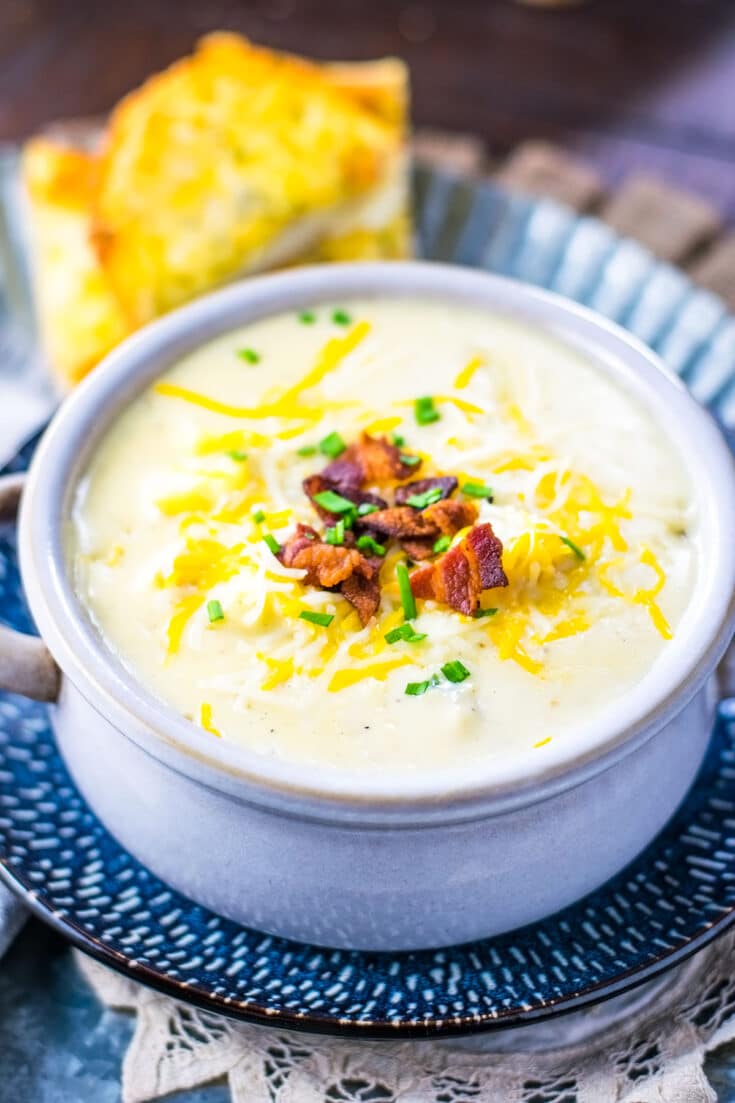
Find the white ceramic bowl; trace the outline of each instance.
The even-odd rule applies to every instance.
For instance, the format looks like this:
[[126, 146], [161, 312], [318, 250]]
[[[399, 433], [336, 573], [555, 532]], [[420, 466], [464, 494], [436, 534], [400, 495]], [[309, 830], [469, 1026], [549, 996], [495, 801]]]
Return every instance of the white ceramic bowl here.
[[[60, 749], [84, 797], [119, 841], [173, 887], [220, 913], [270, 932], [328, 945], [386, 950], [434, 946], [485, 936], [528, 923], [565, 906], [608, 879], [632, 859], [670, 818], [694, 779], [708, 743], [714, 703], [711, 676], [731, 637], [734, 617], [735, 557], [735, 482], [731, 457], [714, 423], [650, 351], [615, 325], [553, 294], [476, 271], [424, 263], [324, 266], [250, 280], [186, 306], [140, 332], [119, 347], [65, 403], [38, 448], [24, 494], [20, 522], [20, 556], [24, 587], [44, 645], [5, 635], [0, 653], [0, 683], [56, 701], [52, 716]], [[595, 721], [556, 741], [546, 755], [512, 754], [501, 764], [423, 771], [408, 780], [320, 768], [266, 757], [209, 737], [147, 692], [108, 650], [73, 591], [65, 558], [64, 533], [75, 485], [97, 443], [125, 405], [187, 351], [226, 330], [266, 315], [357, 297], [405, 295], [468, 303], [516, 316], [588, 351], [602, 368], [650, 409], [679, 450], [696, 491], [705, 555], [689, 609], [664, 656], [620, 702], [613, 720]]]

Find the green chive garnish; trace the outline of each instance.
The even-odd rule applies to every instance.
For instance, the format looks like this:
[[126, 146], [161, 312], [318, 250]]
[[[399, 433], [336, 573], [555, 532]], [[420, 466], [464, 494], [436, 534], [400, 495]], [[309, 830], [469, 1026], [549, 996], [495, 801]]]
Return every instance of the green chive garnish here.
[[327, 490], [314, 495], [313, 499], [316, 503], [329, 512], [334, 513], [347, 513], [353, 511], [355, 507], [354, 503], [335, 492], [331, 490]]
[[325, 542], [331, 545], [344, 545], [345, 525], [344, 519], [339, 519], [333, 527], [326, 529], [324, 536]]
[[426, 425], [439, 420], [440, 415], [434, 404], [434, 399], [429, 396], [424, 396], [416, 399], [414, 405], [414, 411], [415, 419], [418, 425]]
[[470, 672], [460, 660], [454, 660], [444, 664], [441, 668], [442, 672], [449, 681], [453, 683], [460, 683], [470, 676]]
[[280, 552], [280, 545], [274, 536], [270, 533], [263, 534], [263, 539], [273, 554], [276, 555]]
[[399, 588], [400, 596], [404, 612], [405, 619], [408, 620], [415, 618], [417, 614], [416, 603], [411, 588], [409, 573], [406, 564], [399, 562], [396, 566], [396, 572]]
[[381, 508], [374, 504], [366, 502], [359, 505], [357, 511], [358, 516], [363, 517], [378, 511]]
[[309, 325], [314, 324], [316, 320], [316, 315], [311, 311], [303, 311], [298, 315], [299, 320], [302, 324]]
[[384, 638], [387, 643], [392, 645], [400, 641], [411, 642], [419, 642], [428, 637], [425, 633], [417, 633], [409, 623], [405, 623], [386, 633]]
[[443, 535], [433, 544], [433, 553], [438, 554], [442, 553], [449, 549], [451, 542], [451, 538], [447, 535]]
[[474, 611], [473, 616], [475, 619], [479, 619], [494, 616], [498, 612], [498, 608], [494, 607], [492, 608], [484, 608], [486, 609], [479, 608]]
[[256, 524], [260, 524], [264, 522], [266, 516], [265, 512], [261, 509], [256, 509], [252, 514], [252, 519]]
[[361, 550], [367, 550], [379, 556], [384, 556], [386, 552], [386, 548], [375, 540], [372, 536], [366, 534], [359, 537], [357, 541], [357, 548]]
[[569, 538], [564, 536], [560, 536], [561, 541], [572, 550], [575, 556], [581, 560], [585, 560], [586, 556], [583, 550], [574, 542]]
[[209, 622], [212, 623], [219, 621], [224, 620], [224, 613], [220, 601], [215, 599], [207, 601], [207, 611]]
[[466, 482], [461, 488], [462, 493], [470, 497], [485, 499], [492, 502], [493, 496], [492, 488], [485, 484], [473, 482]]
[[317, 447], [314, 445], [307, 445], [303, 446], [297, 450], [297, 455], [303, 457], [307, 457], [314, 456], [317, 452]]
[[351, 323], [352, 319], [349, 313], [342, 309], [335, 309], [332, 314], [332, 320], [335, 324], [342, 325], [348, 325]]
[[403, 447], [405, 444], [405, 438], [399, 434], [394, 432], [391, 436], [391, 441], [393, 445], [399, 448]]
[[422, 493], [416, 494], [411, 496], [406, 499], [406, 504], [415, 508], [421, 510], [436, 502], [442, 498], [443, 492], [440, 487], [434, 487]]
[[260, 360], [260, 354], [251, 348], [245, 348], [238, 351], [238, 356], [242, 359], [251, 364], [257, 364]]
[[235, 450], [229, 450], [226, 454], [236, 462], [244, 462], [247, 458], [247, 453], [241, 450]]
[[408, 683], [405, 688], [405, 695], [418, 696], [423, 695], [428, 689], [439, 684], [438, 678], [435, 676], [429, 679], [421, 682]]
[[407, 465], [412, 467], [421, 464], [421, 457], [413, 455], [401, 453], [400, 458], [402, 464]]
[[336, 432], [332, 432], [318, 443], [319, 452], [331, 459], [336, 459], [345, 451], [347, 446], [341, 436]]
[[332, 622], [334, 618], [333, 614], [322, 613], [309, 610], [302, 610], [299, 614], [299, 618], [322, 627], [328, 627]]

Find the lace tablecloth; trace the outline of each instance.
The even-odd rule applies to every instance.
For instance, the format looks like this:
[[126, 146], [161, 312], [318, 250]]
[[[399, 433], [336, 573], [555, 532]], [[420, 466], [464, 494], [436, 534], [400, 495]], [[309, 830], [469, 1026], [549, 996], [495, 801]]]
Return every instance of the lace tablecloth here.
[[79, 955], [77, 965], [102, 1002], [108, 1007], [128, 1010], [136, 1015], [135, 1030], [122, 1067], [122, 1103], [144, 1103], [225, 1077], [233, 1103], [564, 1103], [715, 1103], [717, 1096], [703, 1069], [706, 1053], [735, 1038], [735, 978], [732, 967], [735, 934], [730, 934], [653, 985], [623, 997], [616, 1008], [610, 1004], [541, 1024], [488, 1037], [447, 1042], [357, 1042], [271, 1030], [236, 1022], [174, 1002]]

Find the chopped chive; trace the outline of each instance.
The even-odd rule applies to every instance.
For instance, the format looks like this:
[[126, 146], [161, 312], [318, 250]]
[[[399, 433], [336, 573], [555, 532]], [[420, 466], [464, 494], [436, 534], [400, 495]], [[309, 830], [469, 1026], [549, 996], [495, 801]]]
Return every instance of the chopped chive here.
[[357, 548], [361, 550], [368, 550], [381, 557], [386, 554], [386, 548], [375, 540], [372, 536], [366, 534], [359, 537], [357, 541]]
[[451, 544], [451, 539], [448, 535], [444, 535], [437, 539], [432, 548], [433, 553], [438, 554], [442, 553], [448, 550]]
[[237, 462], [242, 462], [246, 460], [248, 454], [242, 450], [232, 449], [234, 450], [229, 450], [226, 454], [232, 459]]
[[403, 447], [405, 444], [405, 438], [401, 435], [395, 432], [391, 434], [391, 441], [393, 445], [399, 448]]
[[274, 536], [270, 533], [265, 533], [262, 538], [273, 554], [276, 555], [280, 552], [280, 545]]
[[333, 527], [327, 528], [324, 535], [325, 542], [331, 545], [344, 545], [345, 525], [344, 519], [339, 519]]
[[440, 416], [439, 411], [435, 408], [434, 399], [430, 396], [426, 396], [415, 399], [414, 410], [415, 419], [418, 425], [426, 425], [439, 420]]
[[260, 354], [251, 348], [243, 348], [237, 353], [240, 358], [251, 364], [256, 364], [261, 360]]
[[332, 513], [348, 513], [354, 511], [355, 507], [354, 503], [335, 492], [331, 490], [327, 490], [318, 493], [314, 496], [313, 500], [323, 508]]
[[485, 484], [474, 482], [467, 482], [462, 485], [461, 489], [462, 493], [470, 497], [485, 499], [489, 501], [493, 501], [493, 489]]
[[359, 505], [357, 509], [357, 514], [359, 517], [363, 517], [375, 512], [379, 511], [380, 507], [374, 504], [366, 502]]
[[335, 324], [342, 325], [349, 325], [352, 320], [351, 315], [343, 309], [335, 309], [332, 314], [332, 320]]
[[560, 536], [560, 540], [571, 549], [575, 556], [581, 560], [586, 560], [586, 555], [582, 549], [573, 541], [569, 538], [564, 536]]
[[443, 492], [442, 487], [434, 487], [422, 493], [416, 494], [411, 496], [406, 499], [406, 504], [415, 508], [421, 510], [438, 501], [442, 498]]
[[332, 622], [334, 618], [333, 614], [322, 613], [309, 610], [302, 610], [299, 614], [299, 618], [306, 621], [322, 627], [328, 627]]
[[300, 313], [298, 317], [299, 322], [303, 324], [308, 325], [314, 324], [316, 320], [316, 316], [314, 312], [306, 310]]
[[266, 516], [265, 512], [261, 509], [256, 509], [252, 514], [252, 519], [256, 524], [260, 524], [264, 522]]
[[209, 622], [212, 623], [219, 621], [224, 620], [224, 613], [220, 601], [215, 599], [207, 601], [207, 611]]
[[398, 582], [400, 595], [405, 619], [408, 620], [415, 618], [417, 614], [415, 599], [411, 588], [410, 579], [407, 567], [405, 563], [399, 562], [396, 566], [396, 574]]
[[494, 616], [498, 611], [498, 607], [493, 607], [491, 608], [484, 608], [486, 609], [479, 608], [474, 611], [473, 616], [475, 619], [479, 619]]
[[426, 633], [417, 633], [409, 623], [404, 623], [384, 635], [385, 641], [389, 644], [393, 644], [400, 641], [411, 642], [419, 642], [427, 638]]
[[454, 660], [444, 664], [441, 668], [442, 672], [449, 681], [453, 683], [460, 683], [470, 676], [470, 672], [460, 660]]
[[315, 455], [317, 452], [317, 447], [314, 445], [307, 445], [303, 446], [297, 450], [297, 455], [304, 457], [309, 457]]
[[400, 456], [401, 463], [412, 467], [421, 464], [421, 457], [413, 455], [402, 453]]
[[405, 688], [405, 695], [418, 696], [423, 695], [429, 689], [439, 684], [438, 678], [433, 675], [430, 679], [420, 682], [408, 683]]
[[332, 432], [318, 443], [318, 448], [321, 453], [329, 458], [334, 459], [338, 458], [346, 449], [346, 444], [338, 432]]

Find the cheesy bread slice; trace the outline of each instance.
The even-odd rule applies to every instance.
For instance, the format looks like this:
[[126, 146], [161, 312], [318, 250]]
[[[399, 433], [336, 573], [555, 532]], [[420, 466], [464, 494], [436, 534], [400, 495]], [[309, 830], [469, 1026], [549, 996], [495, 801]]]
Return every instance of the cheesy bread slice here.
[[39, 314], [50, 361], [65, 384], [73, 384], [124, 336], [160, 314], [238, 276], [308, 260], [396, 258], [410, 253], [406, 146], [407, 74], [401, 61], [319, 65], [256, 47], [239, 36], [221, 33], [205, 37], [194, 52], [131, 93], [113, 110], [97, 151], [88, 152], [48, 138], [32, 139], [25, 148], [24, 175], [28, 198]]

